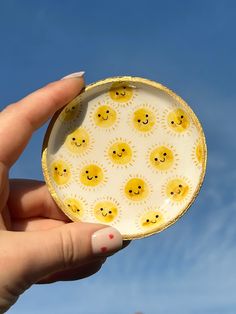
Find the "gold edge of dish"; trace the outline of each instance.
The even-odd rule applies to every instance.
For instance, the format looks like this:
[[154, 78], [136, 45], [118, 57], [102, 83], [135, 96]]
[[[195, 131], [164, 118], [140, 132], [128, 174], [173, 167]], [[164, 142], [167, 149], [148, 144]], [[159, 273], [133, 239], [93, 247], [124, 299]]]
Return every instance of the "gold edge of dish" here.
[[[193, 110], [190, 107], [183, 99], [170, 89], [163, 85], [157, 82], [147, 79], [139, 77], [127, 76], [117, 76], [98, 81], [90, 84], [83, 90], [81, 94], [74, 98], [80, 98], [82, 94], [96, 87], [104, 85], [109, 83], [120, 82], [118, 81], [127, 82], [142, 83], [152, 87], [157, 88], [171, 96], [174, 100], [179, 102], [186, 110], [192, 119], [197, 128], [199, 133], [199, 137], [203, 144], [204, 157], [204, 161], [202, 164], [202, 169], [198, 184], [190, 200], [180, 213], [173, 219], [167, 223], [160, 226], [155, 229], [153, 229], [149, 232], [136, 233], [131, 236], [128, 234], [122, 234], [124, 240], [131, 240], [138, 239], [150, 236], [160, 232], [166, 229], [172, 225], [180, 219], [187, 211], [193, 203], [198, 195], [203, 184], [204, 179], [206, 171], [207, 159], [207, 150], [206, 139], [200, 122]], [[44, 138], [42, 152], [42, 164], [43, 174], [50, 193], [55, 201], [56, 203], [69, 218], [74, 221], [75, 217], [69, 214], [64, 205], [59, 198], [52, 185], [50, 180], [47, 165], [47, 148], [50, 135], [53, 127], [60, 113], [64, 107], [56, 112], [52, 118], [49, 124]]]

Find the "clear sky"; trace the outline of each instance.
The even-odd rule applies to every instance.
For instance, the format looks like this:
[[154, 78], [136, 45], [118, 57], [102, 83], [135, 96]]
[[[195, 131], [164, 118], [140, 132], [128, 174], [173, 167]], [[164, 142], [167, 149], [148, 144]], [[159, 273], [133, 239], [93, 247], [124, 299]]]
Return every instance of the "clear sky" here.
[[[0, 104], [1, 108], [49, 82], [70, 73], [85, 70], [87, 83], [111, 76], [124, 75], [142, 76], [158, 81], [174, 90], [188, 102], [201, 120], [207, 139], [209, 154], [208, 169], [204, 185], [198, 198], [186, 215], [172, 227], [157, 235], [141, 240], [133, 241], [129, 247], [110, 259], [98, 274], [82, 281], [32, 287], [8, 313], [15, 314], [73, 314], [133, 314], [139, 311], [147, 314], [236, 314], [236, 227], [236, 169], [235, 164], [236, 146], [235, 142], [236, 126], [235, 120], [236, 112], [236, 65], [235, 61], [236, 51], [235, 33], [236, 25], [236, 2], [232, 0], [197, 0], [172, 0], [82, 1], [70, 0], [64, 1], [0, 0]], [[20, 160], [12, 170], [11, 176], [42, 179], [40, 155], [45, 126], [37, 132]]]

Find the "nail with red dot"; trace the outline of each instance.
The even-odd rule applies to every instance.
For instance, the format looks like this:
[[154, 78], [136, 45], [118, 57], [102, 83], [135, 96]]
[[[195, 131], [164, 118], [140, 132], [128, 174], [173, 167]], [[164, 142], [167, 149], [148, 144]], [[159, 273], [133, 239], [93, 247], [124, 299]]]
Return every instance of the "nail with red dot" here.
[[112, 227], [106, 227], [95, 232], [92, 236], [92, 250], [93, 254], [97, 255], [98, 254], [108, 254], [112, 252], [114, 252], [122, 248], [123, 242], [122, 236], [118, 230]]

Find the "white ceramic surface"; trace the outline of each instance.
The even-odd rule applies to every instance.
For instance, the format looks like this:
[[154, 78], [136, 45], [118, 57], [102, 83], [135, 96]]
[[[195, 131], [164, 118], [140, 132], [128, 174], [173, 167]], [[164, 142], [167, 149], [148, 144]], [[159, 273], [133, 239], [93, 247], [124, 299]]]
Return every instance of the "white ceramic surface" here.
[[89, 85], [84, 92], [65, 107], [61, 112], [56, 114], [52, 120], [45, 137], [42, 161], [44, 175], [50, 191], [55, 200], [60, 207], [72, 220], [107, 224], [117, 228], [126, 239], [132, 239], [147, 236], [160, 231], [172, 224], [184, 214], [195, 198], [201, 186], [204, 177], [206, 165], [206, 147], [205, 138], [200, 123], [191, 109], [182, 99], [167, 88], [158, 83], [141, 78], [129, 77], [118, 77], [108, 79]]

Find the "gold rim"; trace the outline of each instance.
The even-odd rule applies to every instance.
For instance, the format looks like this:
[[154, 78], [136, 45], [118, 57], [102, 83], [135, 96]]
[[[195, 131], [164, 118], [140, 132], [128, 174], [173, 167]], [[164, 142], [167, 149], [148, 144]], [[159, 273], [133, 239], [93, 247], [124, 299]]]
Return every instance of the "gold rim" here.
[[[149, 86], [156, 88], [164, 92], [170, 96], [176, 101], [180, 103], [185, 109], [189, 115], [192, 119], [199, 133], [199, 136], [202, 142], [203, 146], [203, 154], [204, 160], [202, 170], [197, 187], [196, 188], [191, 199], [178, 215], [167, 223], [163, 225], [158, 228], [154, 229], [150, 232], [144, 232], [131, 235], [127, 234], [122, 235], [125, 240], [130, 240], [147, 237], [154, 234], [158, 233], [164, 230], [172, 225], [183, 216], [195, 200], [202, 186], [204, 179], [206, 171], [207, 159], [207, 148], [205, 136], [200, 122], [197, 117], [193, 111], [185, 101], [171, 90], [161, 84], [151, 80], [138, 77], [126, 76], [118, 76], [109, 78], [92, 83], [87, 86], [77, 98], [81, 97], [81, 95], [99, 86], [105, 85], [110, 83], [119, 82], [125, 82], [142, 83]], [[52, 129], [60, 113], [63, 109], [63, 108], [56, 112], [50, 122], [45, 135], [43, 143], [42, 154], [42, 168], [44, 177], [50, 193], [56, 203], [71, 220], [75, 220], [66, 210], [63, 203], [58, 196], [51, 183], [48, 171], [47, 164], [47, 151], [48, 143]]]

